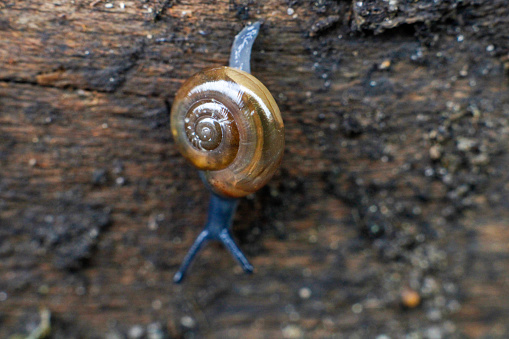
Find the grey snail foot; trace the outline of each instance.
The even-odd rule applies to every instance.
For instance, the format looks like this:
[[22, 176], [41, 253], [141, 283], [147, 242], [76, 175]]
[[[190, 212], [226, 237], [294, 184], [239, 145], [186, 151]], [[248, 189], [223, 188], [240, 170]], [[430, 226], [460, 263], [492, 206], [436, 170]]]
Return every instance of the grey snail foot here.
[[203, 231], [199, 234], [186, 256], [178, 271], [175, 275], [173, 279], [175, 283], [179, 283], [183, 280], [188, 269], [196, 255], [207, 241], [214, 240], [222, 242], [229, 251], [238, 262], [246, 273], [252, 273], [253, 267], [237, 245], [231, 235], [230, 230], [233, 219], [238, 203], [238, 199], [226, 198], [212, 193], [210, 201], [208, 219]]

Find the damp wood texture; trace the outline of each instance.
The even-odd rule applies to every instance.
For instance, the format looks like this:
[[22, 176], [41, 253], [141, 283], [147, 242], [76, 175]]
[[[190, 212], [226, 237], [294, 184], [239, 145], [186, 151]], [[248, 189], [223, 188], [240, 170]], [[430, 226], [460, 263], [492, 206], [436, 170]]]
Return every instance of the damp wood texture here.
[[[366, 1], [151, 0], [139, 1], [4, 0], [0, 2], [0, 337], [111, 338], [501, 338], [509, 337], [509, 94], [509, 8], [504, 0]], [[220, 244], [209, 244], [191, 266], [187, 280], [179, 286], [172, 283], [173, 276], [205, 221], [209, 195], [196, 172], [179, 153], [171, 135], [169, 114], [175, 93], [186, 79], [204, 68], [227, 66], [233, 38], [247, 23], [262, 20], [261, 31], [253, 47], [250, 72], [270, 90], [279, 106], [285, 125], [285, 152], [281, 167], [266, 187], [240, 201], [233, 223], [233, 236], [256, 270], [247, 276]]]

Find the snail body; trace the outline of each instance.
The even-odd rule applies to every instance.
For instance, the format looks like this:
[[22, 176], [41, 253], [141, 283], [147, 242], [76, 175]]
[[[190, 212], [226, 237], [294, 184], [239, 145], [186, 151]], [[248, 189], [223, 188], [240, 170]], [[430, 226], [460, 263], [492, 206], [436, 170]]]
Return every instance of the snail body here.
[[203, 176], [208, 185], [215, 193], [227, 197], [243, 197], [258, 190], [267, 183], [279, 166], [282, 158], [284, 146], [284, 127], [280, 112], [271, 94], [263, 84], [250, 74], [231, 67], [217, 67], [204, 70], [190, 78], [177, 93], [171, 114], [172, 133], [182, 155], [196, 167], [203, 172]]
[[184, 157], [199, 170], [202, 180], [212, 193], [206, 225], [194, 242], [174, 278], [175, 283], [181, 282], [194, 257], [208, 240], [217, 240], [222, 242], [246, 272], [253, 272], [253, 267], [234, 241], [230, 231], [239, 198], [257, 191], [267, 183], [280, 165], [284, 149], [284, 127], [279, 109], [274, 99], [265, 86], [250, 73], [250, 56], [253, 43], [259, 31], [260, 22], [246, 27], [237, 35], [233, 44], [230, 60], [230, 67], [216, 67], [206, 69], [194, 75], [184, 83], [177, 93], [171, 111], [171, 129], [176, 145]]

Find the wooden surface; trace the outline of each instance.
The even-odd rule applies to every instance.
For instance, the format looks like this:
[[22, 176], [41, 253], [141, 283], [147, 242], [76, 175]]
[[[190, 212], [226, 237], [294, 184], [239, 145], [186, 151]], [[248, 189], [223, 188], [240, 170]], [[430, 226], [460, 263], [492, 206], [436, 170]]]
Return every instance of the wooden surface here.
[[[425, 1], [257, 1], [253, 0], [217, 1], [138, 1], [0, 0], [0, 338], [29, 334], [40, 322], [40, 308], [51, 311], [51, 338], [461, 338], [509, 338], [509, 152], [509, 98], [508, 94], [509, 42], [509, 9], [503, 0]], [[208, 195], [194, 170], [179, 155], [170, 136], [169, 113], [174, 94], [185, 79], [206, 66], [226, 65], [233, 36], [250, 20], [264, 20], [262, 31], [254, 46], [252, 72], [271, 90], [284, 116], [287, 146], [281, 169], [265, 188], [240, 202], [233, 233], [255, 267], [255, 274], [246, 277], [223, 247], [212, 243], [200, 254], [183, 285], [173, 285], [172, 277], [205, 220]]]

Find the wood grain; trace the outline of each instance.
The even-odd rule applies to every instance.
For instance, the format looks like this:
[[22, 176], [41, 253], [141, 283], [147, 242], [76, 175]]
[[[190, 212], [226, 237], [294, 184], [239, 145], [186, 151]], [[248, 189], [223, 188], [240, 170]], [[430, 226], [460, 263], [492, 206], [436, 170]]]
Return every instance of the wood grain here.
[[[505, 338], [509, 335], [508, 238], [509, 101], [507, 75], [509, 11], [504, 1], [312, 1], [161, 1], [32, 1], [0, 0], [0, 337], [30, 333], [39, 323], [40, 307], [52, 312], [52, 338], [387, 338], [480, 338]], [[233, 233], [255, 267], [255, 275], [245, 276], [223, 247], [212, 243], [200, 254], [184, 284], [176, 287], [171, 279], [206, 218], [208, 195], [196, 173], [175, 150], [169, 127], [169, 109], [181, 82], [202, 68], [227, 64], [232, 37], [249, 21], [263, 20], [262, 31], [253, 48], [252, 72], [275, 95], [285, 123], [287, 145], [281, 170], [265, 188], [241, 201]]]

